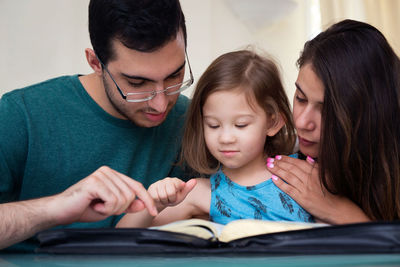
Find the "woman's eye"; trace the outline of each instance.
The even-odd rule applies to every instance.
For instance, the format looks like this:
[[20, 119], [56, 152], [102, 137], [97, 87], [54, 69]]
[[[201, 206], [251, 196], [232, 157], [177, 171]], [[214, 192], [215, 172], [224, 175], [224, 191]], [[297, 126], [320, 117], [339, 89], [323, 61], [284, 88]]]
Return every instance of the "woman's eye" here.
[[218, 125], [208, 125], [209, 128], [216, 129], [220, 126]]
[[307, 102], [307, 99], [299, 97], [300, 96], [296, 95], [296, 101], [300, 102], [298, 103], [303, 103]]

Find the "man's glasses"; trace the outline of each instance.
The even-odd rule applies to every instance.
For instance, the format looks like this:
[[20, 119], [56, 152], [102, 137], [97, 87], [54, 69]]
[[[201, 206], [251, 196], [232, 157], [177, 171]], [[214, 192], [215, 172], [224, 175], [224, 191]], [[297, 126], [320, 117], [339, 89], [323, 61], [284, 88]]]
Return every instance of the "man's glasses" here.
[[194, 80], [188, 57], [186, 51], [185, 52], [186, 60], [189, 68], [190, 78], [180, 83], [174, 84], [174, 80], [179, 79], [179, 77], [171, 78], [169, 82], [173, 84], [169, 86], [162, 90], [158, 90], [158, 91], [154, 89], [154, 83], [148, 82], [145, 84], [141, 85], [141, 92], [134, 92], [124, 93], [118, 85], [106, 66], [102, 62], [98, 57], [98, 59], [103, 68], [104, 68], [114, 83], [122, 97], [124, 99], [128, 102], [144, 102], [153, 99], [156, 95], [160, 93], [164, 93], [167, 95], [172, 95], [177, 94], [187, 89], [193, 84]]

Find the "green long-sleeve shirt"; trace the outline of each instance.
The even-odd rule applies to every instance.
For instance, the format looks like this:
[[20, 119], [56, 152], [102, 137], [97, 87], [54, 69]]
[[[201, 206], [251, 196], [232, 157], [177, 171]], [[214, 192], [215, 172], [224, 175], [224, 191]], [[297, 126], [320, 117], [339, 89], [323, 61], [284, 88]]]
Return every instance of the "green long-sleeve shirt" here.
[[[142, 183], [147, 187], [154, 182], [167, 176], [175, 176], [184, 178], [180, 169], [173, 166], [178, 156], [185, 113], [189, 101], [185, 96], [180, 96], [175, 106], [161, 125], [153, 128], [138, 127], [129, 121], [115, 118], [104, 111], [87, 93], [78, 79], [78, 75], [60, 77], [4, 94], [0, 101], [0, 203], [29, 199], [51, 195], [61, 192], [90, 174], [101, 166], [106, 165]], [[111, 227], [117, 222], [114, 216], [96, 223], [74, 224], [67, 227]]]

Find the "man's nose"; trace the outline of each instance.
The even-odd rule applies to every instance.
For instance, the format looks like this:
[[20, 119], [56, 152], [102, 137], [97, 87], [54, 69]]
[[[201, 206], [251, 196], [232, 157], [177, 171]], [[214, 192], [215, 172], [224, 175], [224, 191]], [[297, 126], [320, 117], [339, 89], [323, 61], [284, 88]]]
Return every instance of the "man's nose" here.
[[163, 92], [163, 88], [162, 87], [158, 87], [156, 91], [154, 91], [155, 95], [152, 99], [148, 100], [148, 106], [160, 113], [164, 113], [166, 111], [168, 104], [168, 96]]

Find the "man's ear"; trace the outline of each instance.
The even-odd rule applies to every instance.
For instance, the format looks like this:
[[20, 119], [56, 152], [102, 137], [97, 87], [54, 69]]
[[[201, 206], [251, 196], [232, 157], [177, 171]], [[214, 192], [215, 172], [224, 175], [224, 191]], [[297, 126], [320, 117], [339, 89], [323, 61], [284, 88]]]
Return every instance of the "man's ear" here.
[[285, 124], [285, 122], [282, 117], [280, 113], [272, 115], [270, 120], [274, 122], [273, 123], [271, 127], [267, 130], [267, 135], [273, 137], [271, 136], [275, 136]]
[[88, 63], [97, 75], [101, 76], [102, 74], [102, 67], [100, 62], [95, 53], [93, 49], [87, 48], [86, 47], [85, 52], [86, 58]]

